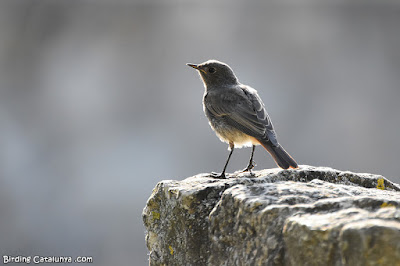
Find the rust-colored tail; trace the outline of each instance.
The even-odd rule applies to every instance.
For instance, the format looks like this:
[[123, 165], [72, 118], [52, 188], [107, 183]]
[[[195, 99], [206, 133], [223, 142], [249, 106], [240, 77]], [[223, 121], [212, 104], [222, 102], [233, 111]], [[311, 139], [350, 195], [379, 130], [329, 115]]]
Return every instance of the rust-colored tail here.
[[284, 169], [293, 168], [298, 168], [298, 166], [295, 160], [285, 151], [281, 145], [276, 146], [272, 145], [269, 141], [265, 141], [261, 142], [260, 140], [260, 143], [271, 155], [275, 161], [278, 166]]

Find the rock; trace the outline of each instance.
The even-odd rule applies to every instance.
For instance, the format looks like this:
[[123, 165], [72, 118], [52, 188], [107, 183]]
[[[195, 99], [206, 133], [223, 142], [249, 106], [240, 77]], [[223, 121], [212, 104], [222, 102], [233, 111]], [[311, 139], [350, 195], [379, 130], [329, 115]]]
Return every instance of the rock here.
[[[397, 265], [400, 261], [400, 211], [395, 208], [385, 208], [374, 213], [369, 211], [357, 208], [349, 208], [340, 211], [320, 214], [308, 214], [300, 215], [289, 218], [284, 227], [284, 236], [286, 261], [288, 265], [382, 265]], [[392, 237], [388, 238], [389, 232], [393, 232]], [[371, 247], [370, 242], [376, 243]]]
[[144, 224], [147, 230], [146, 243], [150, 253], [150, 265], [398, 265], [400, 253], [400, 186], [378, 175], [352, 173], [321, 167], [301, 166], [300, 169], [292, 170], [273, 169], [257, 171], [253, 175], [242, 173], [230, 175], [228, 179], [215, 179], [206, 174], [202, 174], [179, 181], [168, 180], [158, 183], [148, 201], [143, 213]]
[[392, 210], [387, 210], [390, 217], [397, 217], [397, 221], [386, 221], [378, 216], [377, 219], [372, 219], [362, 220], [350, 223], [344, 226], [340, 234], [339, 246], [341, 254], [342, 262], [345, 265], [353, 265], [358, 266], [371, 265], [400, 265], [400, 224], [399, 222], [400, 212], [394, 208], [389, 208]]

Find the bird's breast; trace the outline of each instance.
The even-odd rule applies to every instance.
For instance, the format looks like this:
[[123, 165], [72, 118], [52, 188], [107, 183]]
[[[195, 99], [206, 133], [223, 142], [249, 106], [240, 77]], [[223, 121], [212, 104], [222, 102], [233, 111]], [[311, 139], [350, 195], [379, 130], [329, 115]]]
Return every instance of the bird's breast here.
[[219, 139], [223, 142], [230, 143], [234, 143], [235, 148], [247, 147], [251, 147], [253, 145], [259, 145], [259, 141], [253, 137], [248, 135], [224, 122], [223, 117], [219, 118], [220, 117], [208, 117], [210, 126], [214, 131]]

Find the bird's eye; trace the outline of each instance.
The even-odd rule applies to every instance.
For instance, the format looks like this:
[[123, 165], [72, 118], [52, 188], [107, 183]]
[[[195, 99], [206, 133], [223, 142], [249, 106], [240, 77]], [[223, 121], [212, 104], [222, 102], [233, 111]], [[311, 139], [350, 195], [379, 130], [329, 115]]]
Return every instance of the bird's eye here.
[[212, 74], [213, 72], [214, 74], [216, 70], [214, 69], [216, 68], [211, 67], [208, 69], [208, 72]]

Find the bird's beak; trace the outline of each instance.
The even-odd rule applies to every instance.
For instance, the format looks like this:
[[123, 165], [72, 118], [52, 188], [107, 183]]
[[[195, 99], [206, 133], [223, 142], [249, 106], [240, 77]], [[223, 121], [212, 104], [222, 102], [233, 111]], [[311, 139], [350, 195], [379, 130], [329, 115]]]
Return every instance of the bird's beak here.
[[195, 64], [191, 64], [187, 63], [186, 65], [196, 69], [198, 69], [198, 66]]
[[204, 70], [200, 68], [199, 67], [198, 65], [194, 64], [188, 64], [190, 63], [186, 64], [191, 67], [204, 73], [206, 73], [205, 70]]

